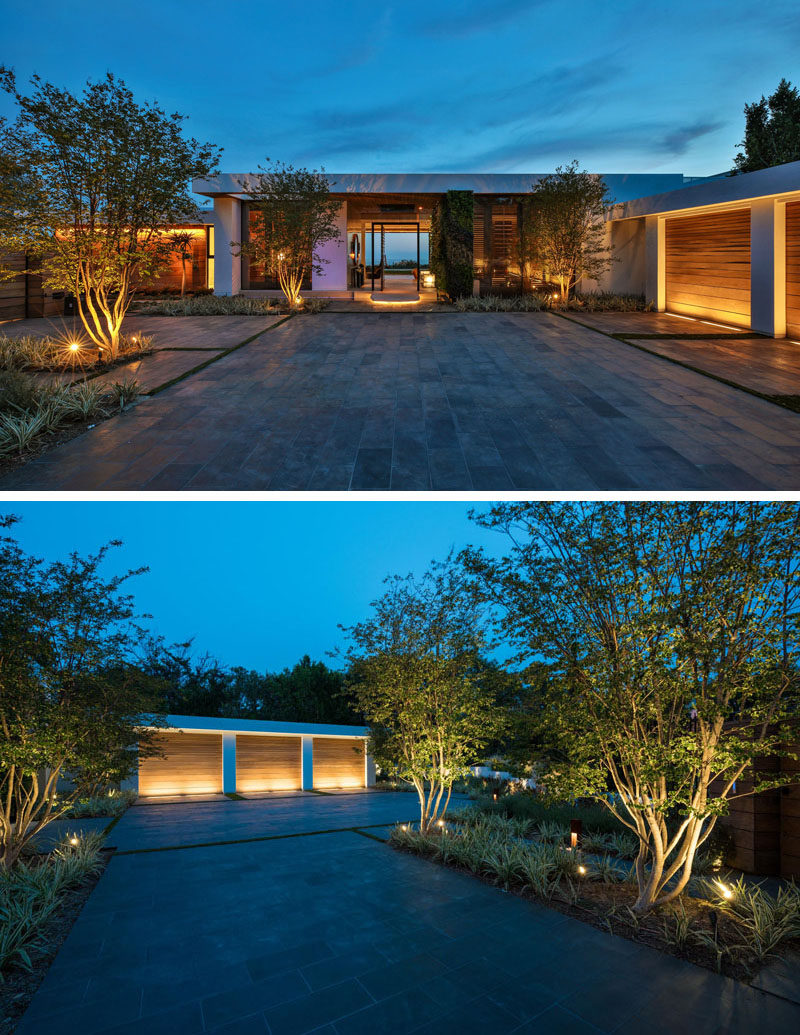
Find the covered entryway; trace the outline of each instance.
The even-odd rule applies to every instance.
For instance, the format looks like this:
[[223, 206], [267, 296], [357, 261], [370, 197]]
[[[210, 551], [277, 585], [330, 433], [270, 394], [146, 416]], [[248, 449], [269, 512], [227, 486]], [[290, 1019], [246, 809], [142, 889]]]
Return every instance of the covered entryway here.
[[355, 787], [364, 787], [366, 783], [365, 754], [365, 740], [355, 738], [340, 738], [314, 737], [313, 742], [314, 767], [313, 776], [313, 785], [315, 789]]
[[666, 308], [668, 312], [717, 321], [726, 324], [749, 328], [751, 319], [751, 290], [750, 209], [739, 209], [732, 211], [666, 219], [665, 240]]
[[302, 786], [301, 769], [301, 758], [302, 738], [297, 736], [267, 736], [238, 734], [236, 738], [236, 790], [243, 793], [260, 791], [297, 790]]
[[800, 339], [800, 201], [786, 204], [785, 236], [786, 240], [786, 333], [789, 338]]
[[177, 731], [156, 734], [156, 743], [163, 753], [163, 757], [140, 758], [139, 769], [139, 794], [143, 796], [220, 793], [222, 789], [222, 738], [220, 734], [190, 733]]

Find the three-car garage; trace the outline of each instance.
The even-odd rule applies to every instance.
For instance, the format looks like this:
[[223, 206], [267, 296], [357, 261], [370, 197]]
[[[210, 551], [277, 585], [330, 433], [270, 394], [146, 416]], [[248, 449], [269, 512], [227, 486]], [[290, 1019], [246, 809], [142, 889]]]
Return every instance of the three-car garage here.
[[368, 730], [358, 727], [269, 722], [258, 720], [227, 720], [188, 716], [168, 716], [168, 727], [156, 729], [152, 741], [152, 750], [143, 751], [139, 758], [137, 791], [141, 797], [227, 793], [248, 793], [366, 787], [374, 783], [374, 766], [367, 752]]

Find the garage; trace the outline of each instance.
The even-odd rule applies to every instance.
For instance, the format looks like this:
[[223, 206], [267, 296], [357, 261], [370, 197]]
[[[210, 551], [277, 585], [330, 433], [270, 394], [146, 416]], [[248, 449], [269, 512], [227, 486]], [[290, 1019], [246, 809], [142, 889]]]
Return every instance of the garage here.
[[139, 794], [143, 796], [217, 793], [222, 791], [222, 735], [211, 733], [172, 732], [156, 734], [155, 744], [162, 750], [164, 756], [139, 759]]
[[302, 752], [302, 738], [297, 736], [266, 736], [237, 734], [236, 739], [236, 790], [243, 793], [261, 791], [296, 790], [302, 786], [301, 764]]
[[669, 218], [665, 222], [665, 274], [666, 308], [668, 312], [749, 328], [751, 320], [751, 264], [750, 209], [742, 209], [695, 216]]
[[365, 763], [365, 743], [363, 739], [314, 737], [313, 742], [314, 765], [313, 770], [313, 785], [315, 789], [347, 787], [364, 787], [366, 782]]
[[800, 339], [800, 202], [793, 202], [786, 205], [786, 219], [785, 223], [786, 245], [786, 333], [789, 338]]

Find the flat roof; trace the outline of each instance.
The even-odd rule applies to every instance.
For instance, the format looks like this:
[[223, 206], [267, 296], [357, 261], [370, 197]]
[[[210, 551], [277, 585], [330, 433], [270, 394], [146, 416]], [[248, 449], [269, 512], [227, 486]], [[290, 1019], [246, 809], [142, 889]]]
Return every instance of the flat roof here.
[[369, 731], [366, 726], [302, 723], [247, 719], [232, 719], [178, 715], [166, 715], [169, 728], [188, 731], [217, 732], [234, 732], [260, 734], [306, 735], [325, 737], [369, 737]]
[[[525, 194], [547, 173], [503, 173], [326, 173], [334, 194], [441, 194], [449, 190], [465, 189], [480, 194]], [[615, 201], [622, 201], [661, 191], [669, 191], [684, 185], [688, 178], [679, 173], [601, 173]], [[249, 182], [257, 175], [252, 173], [221, 173], [215, 178], [193, 180], [193, 192], [207, 196], [247, 196]]]
[[738, 175], [713, 178], [676, 189], [628, 200], [611, 208], [608, 218], [613, 221], [676, 212], [690, 209], [748, 202], [762, 197], [786, 195], [800, 192], [800, 161]]

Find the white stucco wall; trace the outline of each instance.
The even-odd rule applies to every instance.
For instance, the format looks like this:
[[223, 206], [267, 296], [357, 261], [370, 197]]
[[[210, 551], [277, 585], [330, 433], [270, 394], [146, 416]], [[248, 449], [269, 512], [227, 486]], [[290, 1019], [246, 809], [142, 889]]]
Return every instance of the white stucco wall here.
[[347, 244], [347, 205], [345, 201], [340, 207], [336, 220], [338, 234], [337, 238], [326, 243], [319, 248], [318, 257], [323, 269], [319, 272], [314, 272], [312, 276], [312, 291], [343, 291], [347, 289], [347, 273], [348, 267]]
[[235, 246], [241, 243], [241, 202], [238, 198], [220, 196], [214, 198], [215, 264], [214, 295], [237, 295], [241, 289], [241, 259], [233, 254]]

